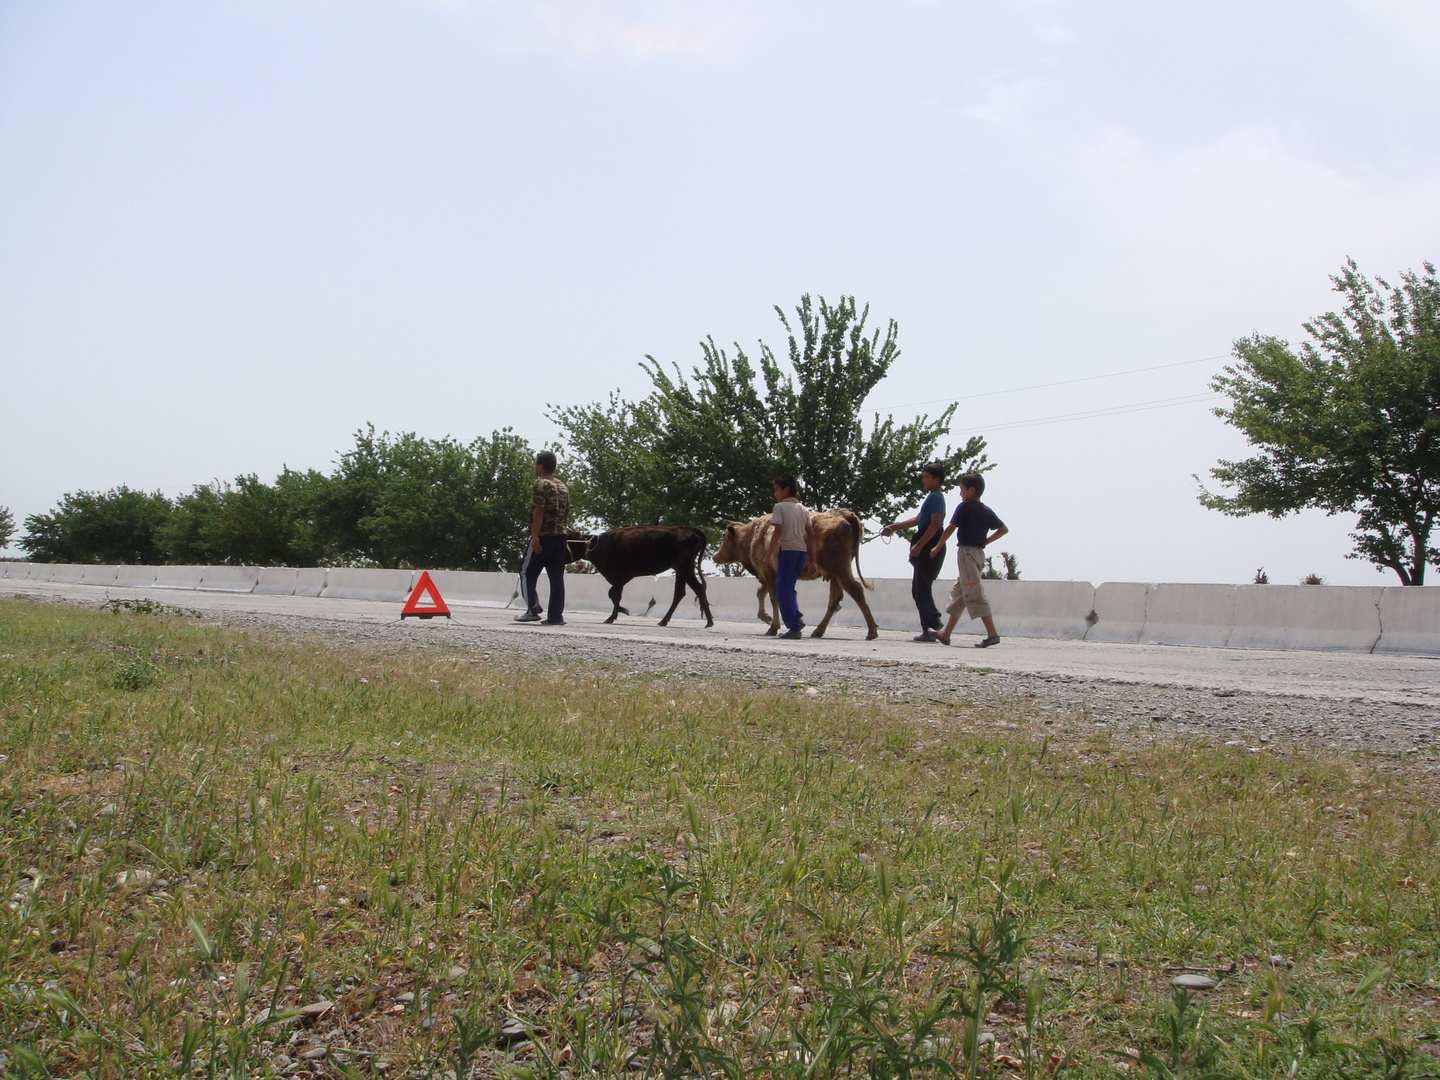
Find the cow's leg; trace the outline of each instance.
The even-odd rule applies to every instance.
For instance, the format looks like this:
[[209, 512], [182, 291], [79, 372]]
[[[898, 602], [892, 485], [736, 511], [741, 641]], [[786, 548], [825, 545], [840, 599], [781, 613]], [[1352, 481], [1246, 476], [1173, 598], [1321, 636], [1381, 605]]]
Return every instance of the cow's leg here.
[[659, 621], [658, 626], [667, 626], [670, 619], [684, 595], [685, 591], [685, 581], [680, 572], [677, 570], [674, 595], [672, 603], [666, 613]]
[[619, 614], [623, 611], [628, 615], [629, 613], [620, 604], [621, 599], [625, 582], [621, 582], [612, 586], [608, 594], [614, 606], [612, 613], [604, 622], [607, 624], [613, 623]]
[[830, 583], [830, 594], [826, 612], [821, 621], [810, 635], [817, 638], [823, 636], [833, 615], [841, 607], [842, 595], [840, 584], [832, 575]]
[[771, 615], [766, 611], [765, 600], [768, 590], [765, 584], [762, 581], [757, 588], [757, 620], [764, 622], [771, 622]]
[[775, 587], [775, 582], [773, 579], [765, 584], [772, 610], [770, 627], [766, 632], [765, 636], [777, 636], [781, 622], [777, 591]]
[[847, 574], [843, 583], [845, 589], [855, 601], [860, 609], [866, 621], [867, 627], [867, 640], [872, 640], [878, 637], [878, 625], [874, 618], [865, 596], [865, 592], [859, 582]]
[[[676, 604], [683, 594], [682, 580], [694, 591], [699, 601], [702, 612], [706, 619], [706, 628], [713, 627], [714, 620], [708, 602], [707, 593], [703, 578], [698, 575], [693, 568], [687, 566], [681, 570], [677, 570], [677, 581]], [[667, 613], [666, 619], [670, 618]]]

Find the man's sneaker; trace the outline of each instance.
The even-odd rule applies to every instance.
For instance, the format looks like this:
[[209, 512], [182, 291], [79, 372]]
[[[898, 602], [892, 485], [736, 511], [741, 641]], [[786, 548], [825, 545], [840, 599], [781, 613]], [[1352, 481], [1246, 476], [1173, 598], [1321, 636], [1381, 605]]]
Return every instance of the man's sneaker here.
[[936, 631], [930, 630], [924, 630], [922, 633], [912, 638], [913, 642], [934, 643], [939, 641]]
[[528, 611], [515, 617], [514, 621], [522, 623], [541, 622], [541, 616], [537, 613]]
[[546, 626], [563, 626], [567, 624], [564, 619], [552, 620], [547, 619], [541, 622], [541, 625]]
[[801, 628], [789, 628], [785, 633], [779, 635], [779, 639], [786, 640], [799, 640], [802, 636]]
[[1001, 639], [998, 635], [991, 635], [976, 643], [974, 647], [979, 648], [987, 648], [999, 644]]

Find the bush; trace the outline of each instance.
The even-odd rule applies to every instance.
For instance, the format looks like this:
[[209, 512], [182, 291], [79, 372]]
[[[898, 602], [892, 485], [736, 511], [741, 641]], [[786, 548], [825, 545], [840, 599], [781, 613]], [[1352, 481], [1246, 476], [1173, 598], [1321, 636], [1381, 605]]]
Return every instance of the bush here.
[[161, 492], [143, 493], [123, 485], [103, 493], [83, 492], [65, 495], [53, 513], [33, 515], [26, 518], [26, 534], [18, 544], [33, 561], [50, 562], [154, 564], [165, 560], [161, 537], [175, 510], [170, 501]]

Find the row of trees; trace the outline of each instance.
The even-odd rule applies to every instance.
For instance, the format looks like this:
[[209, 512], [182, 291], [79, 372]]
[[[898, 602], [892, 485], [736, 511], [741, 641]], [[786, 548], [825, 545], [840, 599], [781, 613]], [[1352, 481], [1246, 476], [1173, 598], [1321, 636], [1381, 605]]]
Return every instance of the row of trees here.
[[[697, 524], [717, 534], [725, 519], [754, 516], [770, 508], [770, 482], [780, 471], [796, 474], [806, 500], [817, 507], [848, 506], [867, 519], [890, 518], [913, 500], [920, 465], [939, 457], [953, 471], [987, 468], [984, 440], [972, 437], [960, 449], [938, 448], [955, 410], [901, 424], [875, 415], [867, 426], [861, 416], [863, 402], [899, 356], [897, 324], [867, 333], [868, 312], [847, 296], [834, 305], [804, 296], [792, 317], [775, 308], [788, 338], [784, 361], [760, 342], [757, 367], [738, 344], [730, 355], [709, 337], [701, 344], [703, 363], [688, 376], [645, 358], [653, 389], [646, 398], [549, 409], [562, 435], [559, 450], [577, 523], [603, 528], [634, 524]], [[470, 443], [375, 432], [373, 426], [359, 432], [332, 472], [284, 470], [271, 484], [252, 474], [202, 485], [175, 499], [123, 486], [110, 491], [67, 494], [52, 512], [29, 516], [20, 547], [36, 561], [282, 565], [368, 565], [494, 570], [515, 568], [527, 534], [534, 451], [508, 429]]]
[[285, 470], [270, 484], [252, 474], [199, 486], [175, 499], [122, 486], [107, 492], [67, 494], [50, 513], [29, 516], [20, 546], [33, 560], [66, 562], [187, 563], [312, 566], [337, 565], [420, 566], [494, 570], [513, 565], [525, 537], [534, 457], [527, 443], [506, 430], [467, 444], [451, 439], [428, 440], [409, 433], [395, 437], [362, 429], [330, 474]]

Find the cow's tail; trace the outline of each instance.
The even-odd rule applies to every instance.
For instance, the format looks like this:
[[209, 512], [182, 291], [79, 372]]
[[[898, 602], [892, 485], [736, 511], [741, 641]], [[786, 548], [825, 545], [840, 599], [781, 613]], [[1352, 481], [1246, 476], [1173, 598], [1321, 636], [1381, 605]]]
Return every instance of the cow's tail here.
[[873, 591], [875, 587], [873, 583], [866, 581], [860, 567], [860, 551], [863, 540], [863, 526], [858, 516], [852, 511], [847, 511], [848, 520], [851, 528], [855, 564], [857, 577], [864, 588]]

